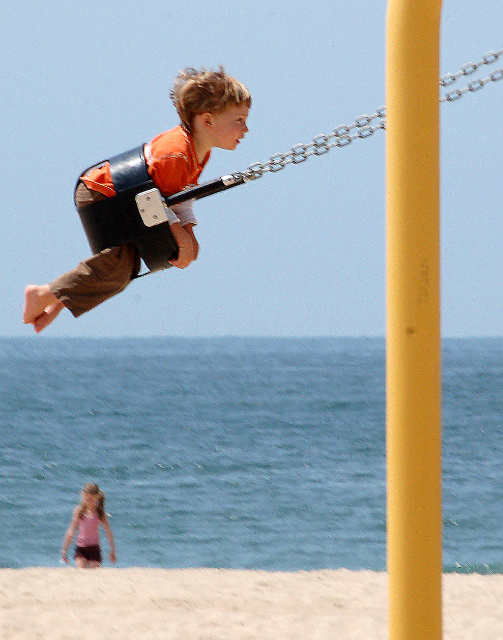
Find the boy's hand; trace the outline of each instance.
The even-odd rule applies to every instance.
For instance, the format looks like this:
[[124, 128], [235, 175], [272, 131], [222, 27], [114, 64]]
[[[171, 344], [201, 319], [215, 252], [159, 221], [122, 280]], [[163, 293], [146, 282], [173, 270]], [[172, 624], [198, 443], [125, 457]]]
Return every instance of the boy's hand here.
[[178, 252], [178, 256], [176, 260], [170, 260], [169, 262], [174, 266], [181, 269], [185, 268], [192, 262], [194, 258], [193, 253], [192, 244], [188, 245], [179, 245]]
[[196, 258], [195, 247], [198, 246], [193, 233], [192, 226], [182, 227], [177, 223], [171, 225], [171, 230], [179, 249], [178, 250], [178, 258], [169, 261], [174, 266], [181, 269], [185, 268]]

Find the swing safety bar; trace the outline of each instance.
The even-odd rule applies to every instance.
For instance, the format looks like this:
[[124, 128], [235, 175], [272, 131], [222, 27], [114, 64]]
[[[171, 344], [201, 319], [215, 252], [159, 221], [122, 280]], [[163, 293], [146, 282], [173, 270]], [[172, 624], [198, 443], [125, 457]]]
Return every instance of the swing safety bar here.
[[165, 202], [168, 207], [191, 199], [198, 199], [226, 190], [230, 188], [244, 183], [252, 179], [240, 174], [235, 174], [231, 175], [226, 175], [187, 189], [183, 191], [164, 198]]

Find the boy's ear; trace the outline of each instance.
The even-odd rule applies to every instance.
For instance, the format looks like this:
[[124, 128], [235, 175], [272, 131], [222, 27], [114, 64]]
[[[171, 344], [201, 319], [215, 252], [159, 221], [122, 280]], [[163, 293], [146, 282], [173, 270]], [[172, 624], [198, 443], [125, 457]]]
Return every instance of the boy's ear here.
[[204, 127], [208, 129], [212, 127], [213, 123], [213, 119], [211, 113], [207, 112], [202, 114], [201, 115], [201, 122]]

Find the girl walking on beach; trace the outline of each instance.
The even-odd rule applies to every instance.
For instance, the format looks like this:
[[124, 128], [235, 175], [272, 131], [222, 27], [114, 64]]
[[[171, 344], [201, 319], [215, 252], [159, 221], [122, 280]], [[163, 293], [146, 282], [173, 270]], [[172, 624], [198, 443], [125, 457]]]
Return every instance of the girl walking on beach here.
[[96, 568], [101, 565], [102, 559], [99, 535], [99, 529], [100, 523], [108, 538], [110, 549], [109, 557], [112, 563], [116, 563], [115, 545], [113, 536], [104, 508], [105, 496], [96, 483], [87, 483], [81, 491], [81, 502], [74, 510], [73, 516], [69, 527], [65, 535], [61, 551], [62, 560], [69, 564], [67, 550], [76, 532], [77, 536], [74, 558], [77, 568]]

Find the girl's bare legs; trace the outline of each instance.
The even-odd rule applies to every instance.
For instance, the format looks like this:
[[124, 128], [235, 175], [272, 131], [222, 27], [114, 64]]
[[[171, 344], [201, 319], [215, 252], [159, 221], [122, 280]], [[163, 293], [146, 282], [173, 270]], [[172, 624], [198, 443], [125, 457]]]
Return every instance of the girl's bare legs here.
[[23, 318], [24, 323], [33, 325], [36, 333], [39, 333], [53, 321], [64, 307], [63, 303], [51, 292], [48, 285], [28, 285], [25, 290], [25, 304]]

